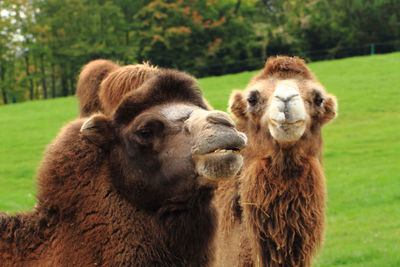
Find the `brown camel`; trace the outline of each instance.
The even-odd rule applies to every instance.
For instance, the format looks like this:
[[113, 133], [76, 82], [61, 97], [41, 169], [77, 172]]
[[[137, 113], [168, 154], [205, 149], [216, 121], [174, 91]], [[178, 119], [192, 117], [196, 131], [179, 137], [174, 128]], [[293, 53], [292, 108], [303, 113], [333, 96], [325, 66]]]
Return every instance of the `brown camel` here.
[[207, 266], [212, 256], [211, 244], [216, 228], [216, 211], [210, 202], [218, 179], [233, 177], [241, 167], [242, 159], [238, 151], [246, 144], [246, 137], [237, 131], [227, 114], [217, 111], [207, 111], [195, 79], [185, 74], [170, 70], [161, 70], [159, 74], [149, 79], [136, 90], [126, 95], [111, 116], [97, 114], [87, 119], [78, 119], [67, 125], [47, 149], [38, 173], [39, 190], [35, 210], [10, 216], [0, 212], [0, 266]]
[[[160, 69], [147, 63], [131, 65], [120, 66], [108, 60], [98, 59], [90, 62], [83, 67], [78, 80], [76, 94], [80, 101], [79, 105], [80, 117], [86, 117], [97, 112], [102, 112], [103, 114], [110, 115], [118, 105], [122, 99], [124, 95], [138, 88], [146, 81], [160, 72]], [[213, 110], [205, 99], [203, 99], [209, 110]]]
[[244, 92], [236, 91], [231, 95], [230, 106], [238, 130], [247, 134], [249, 144], [242, 152], [244, 162], [239, 179], [233, 179], [220, 184], [215, 200], [220, 214], [216, 245], [217, 246], [215, 266], [310, 266], [317, 249], [322, 245], [325, 219], [326, 193], [325, 179], [321, 159], [321, 150], [322, 146], [321, 127], [336, 116], [337, 105], [335, 97], [328, 94], [302, 60], [296, 57], [279, 56], [268, 59], [264, 69], [251, 80]]

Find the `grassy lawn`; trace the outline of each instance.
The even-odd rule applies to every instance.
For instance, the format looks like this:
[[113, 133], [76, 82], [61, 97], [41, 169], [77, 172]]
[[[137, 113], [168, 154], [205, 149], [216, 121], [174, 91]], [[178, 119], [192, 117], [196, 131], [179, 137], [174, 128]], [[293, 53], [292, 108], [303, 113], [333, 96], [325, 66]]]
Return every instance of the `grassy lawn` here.
[[[316, 266], [400, 266], [400, 52], [386, 55], [379, 55], [313, 63], [309, 65], [327, 90], [337, 96], [339, 105], [339, 118], [324, 128], [325, 152], [324, 163], [328, 184], [328, 218], [325, 244], [315, 263]], [[32, 208], [35, 201], [35, 173], [45, 148], [65, 123], [77, 117], [77, 102], [75, 98], [69, 97], [52, 100], [31, 102], [0, 107], [0, 210], [12, 213]], [[203, 89], [205, 96], [216, 109], [226, 110], [230, 92], [234, 89], [243, 89], [255, 72], [243, 72], [245, 73], [200, 79], [200, 85]]]

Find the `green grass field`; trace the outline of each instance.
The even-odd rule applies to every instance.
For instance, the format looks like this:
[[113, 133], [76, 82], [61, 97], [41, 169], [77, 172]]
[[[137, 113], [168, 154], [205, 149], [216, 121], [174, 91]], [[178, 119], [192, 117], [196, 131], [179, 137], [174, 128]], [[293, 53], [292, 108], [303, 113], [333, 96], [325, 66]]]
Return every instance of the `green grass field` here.
[[[324, 248], [315, 261], [317, 266], [400, 266], [400, 52], [386, 55], [379, 55], [313, 63], [309, 65], [329, 92], [337, 95], [339, 106], [339, 116], [335, 121], [324, 128], [325, 154], [324, 163], [328, 184], [328, 218]], [[0, 106], [0, 210], [12, 213], [32, 208], [35, 201], [35, 173], [47, 144], [53, 139], [64, 124], [77, 117], [77, 102], [74, 97], [32, 102], [6, 106]], [[243, 89], [255, 72], [246, 72], [238, 74], [200, 79], [200, 83], [206, 97], [216, 109], [226, 110], [228, 99], [232, 89]]]

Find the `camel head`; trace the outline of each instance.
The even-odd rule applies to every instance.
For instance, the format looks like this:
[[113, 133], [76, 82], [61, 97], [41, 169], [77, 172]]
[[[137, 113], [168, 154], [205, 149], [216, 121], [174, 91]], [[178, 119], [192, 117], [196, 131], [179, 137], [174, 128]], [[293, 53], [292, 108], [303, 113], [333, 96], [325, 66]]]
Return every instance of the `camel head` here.
[[281, 146], [292, 146], [300, 141], [309, 138], [313, 138], [318, 134], [317, 143], [320, 138], [320, 130], [321, 126], [333, 119], [336, 115], [337, 105], [335, 97], [327, 93], [323, 86], [320, 84], [307, 66], [304, 61], [297, 57], [276, 56], [268, 59], [263, 70], [253, 78], [247, 87], [244, 92], [237, 91], [232, 94], [230, 102], [230, 108], [239, 129], [252, 136], [256, 136], [264, 140], [269, 138], [274, 140]]
[[246, 136], [235, 129], [233, 122], [226, 113], [218, 111], [208, 111], [202, 97], [200, 90], [195, 84], [195, 79], [183, 73], [170, 70], [159, 70], [158, 74], [150, 78], [137, 89], [125, 95], [111, 117], [99, 114], [93, 116], [84, 123], [81, 129], [82, 135], [110, 154], [113, 182], [120, 191], [129, 199], [146, 207], [156, 207], [166, 201], [179, 196], [187, 196], [188, 190], [203, 188], [214, 188], [218, 179], [234, 177], [242, 165], [242, 158], [239, 152], [245, 145], [247, 141]]

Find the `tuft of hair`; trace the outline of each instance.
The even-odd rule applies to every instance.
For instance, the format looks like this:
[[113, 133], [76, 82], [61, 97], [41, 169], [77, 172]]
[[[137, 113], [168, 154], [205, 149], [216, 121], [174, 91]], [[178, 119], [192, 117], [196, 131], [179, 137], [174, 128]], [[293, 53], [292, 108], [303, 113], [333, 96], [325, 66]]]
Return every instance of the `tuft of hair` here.
[[113, 115], [118, 124], [124, 124], [128, 123], [138, 114], [144, 110], [152, 106], [170, 102], [184, 102], [193, 104], [205, 109], [209, 108], [203, 99], [201, 90], [197, 85], [197, 80], [188, 74], [174, 70], [168, 69], [159, 69], [158, 74], [145, 81], [138, 89], [127, 94], [116, 109]]
[[274, 75], [284, 79], [296, 77], [302, 77], [305, 79], [315, 79], [313, 74], [307, 66], [304, 60], [298, 57], [278, 56], [273, 57], [269, 57], [267, 61], [263, 70], [261, 74], [263, 78]]
[[111, 114], [114, 109], [116, 108], [123, 98], [128, 92], [133, 91], [137, 89], [146, 81], [159, 71], [158, 67], [153, 66], [146, 62], [142, 63], [144, 64], [129, 65], [121, 67], [117, 69], [111, 73], [101, 82], [100, 87], [99, 97], [102, 103], [104, 110], [105, 114]]
[[243, 97], [242, 92], [238, 90], [234, 90], [231, 95], [229, 100], [228, 107], [230, 113], [231, 113], [234, 120], [236, 122], [241, 119], [247, 119], [247, 115], [246, 111], [247, 109], [247, 105]]
[[103, 111], [103, 108], [99, 99], [98, 93], [99, 93], [100, 84], [105, 77], [111, 72], [119, 68], [119, 65], [111, 61], [102, 59], [97, 59], [99, 60], [94, 60], [85, 65], [82, 69], [79, 76], [77, 86], [76, 95], [79, 99], [80, 117], [86, 117], [96, 112]]

